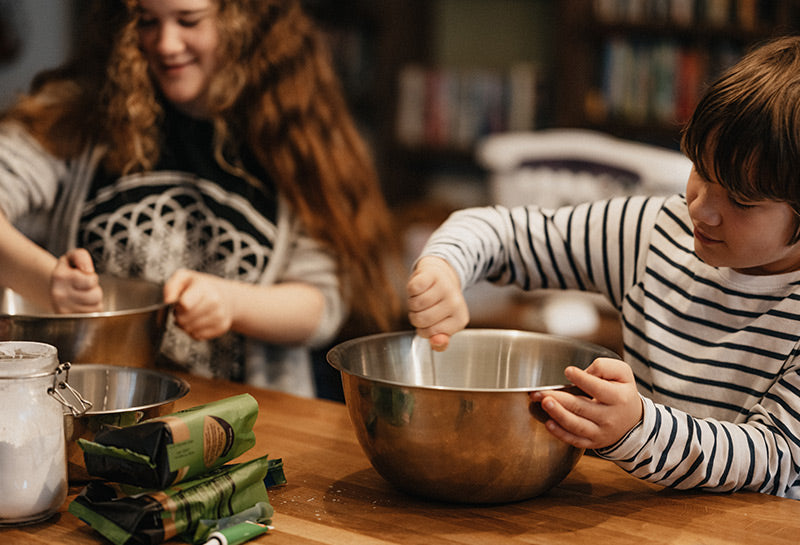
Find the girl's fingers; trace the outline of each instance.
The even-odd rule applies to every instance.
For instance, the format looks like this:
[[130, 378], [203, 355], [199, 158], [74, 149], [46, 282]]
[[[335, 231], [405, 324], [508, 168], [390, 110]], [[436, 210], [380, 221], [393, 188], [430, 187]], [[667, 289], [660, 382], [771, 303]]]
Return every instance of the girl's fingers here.
[[83, 248], [79, 248], [72, 250], [66, 254], [67, 261], [71, 268], [73, 268], [85, 273], [95, 273], [95, 270], [91, 256], [87, 250]]
[[431, 336], [429, 340], [430, 345], [433, 350], [440, 352], [446, 350], [449, 344], [450, 336], [444, 333], [439, 333]]
[[182, 295], [191, 282], [191, 275], [186, 270], [178, 270], [165, 282], [163, 289], [163, 297], [165, 302], [169, 304], [176, 303]]

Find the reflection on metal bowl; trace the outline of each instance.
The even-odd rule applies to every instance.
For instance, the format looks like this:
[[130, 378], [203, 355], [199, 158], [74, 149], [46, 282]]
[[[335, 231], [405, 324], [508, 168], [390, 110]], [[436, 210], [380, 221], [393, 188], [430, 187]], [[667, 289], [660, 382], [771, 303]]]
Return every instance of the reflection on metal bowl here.
[[597, 357], [618, 357], [608, 349], [585, 342], [544, 334], [507, 330], [468, 329], [453, 336], [447, 351], [432, 353], [426, 340], [418, 345], [412, 333], [387, 333], [350, 340], [333, 347], [327, 355], [330, 364], [341, 371], [346, 403], [357, 437], [374, 468], [388, 481], [405, 492], [437, 500], [466, 503], [500, 503], [526, 499], [545, 492], [563, 480], [584, 452], [553, 437], [545, 428], [540, 407], [530, 405], [528, 392], [539, 389], [568, 388], [563, 372], [568, 365], [585, 367]]
[[41, 310], [10, 289], [3, 290], [0, 302], [0, 341], [14, 340], [37, 341], [53, 345], [58, 349], [59, 361], [75, 363], [103, 363], [145, 367], [153, 365], [166, 327], [169, 305], [163, 303], [162, 285], [137, 279], [128, 279], [102, 275], [100, 279], [104, 294], [103, 311], [94, 313], [58, 314]]
[[92, 440], [97, 432], [107, 426], [121, 427], [131, 425], [141, 421], [174, 412], [174, 403], [189, 393], [189, 385], [182, 379], [157, 370], [128, 367], [116, 365], [80, 364], [70, 366], [68, 384], [92, 404], [92, 408], [79, 418], [65, 412], [64, 421], [67, 444], [68, 474], [70, 483], [88, 479], [83, 458], [83, 453], [76, 441], [79, 437]]

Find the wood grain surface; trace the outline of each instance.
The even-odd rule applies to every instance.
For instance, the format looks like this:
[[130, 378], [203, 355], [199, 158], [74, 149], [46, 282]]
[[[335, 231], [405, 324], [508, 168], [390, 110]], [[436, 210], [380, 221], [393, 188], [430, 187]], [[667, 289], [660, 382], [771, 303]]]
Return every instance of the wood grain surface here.
[[[256, 425], [257, 445], [237, 462], [266, 454], [283, 459], [288, 485], [269, 491], [275, 511], [274, 530], [250, 543], [261, 544], [311, 544], [350, 545], [373, 544], [431, 545], [576, 544], [696, 544], [713, 545], [746, 543], [793, 544], [800, 542], [800, 502], [749, 492], [719, 495], [710, 493], [672, 491], [631, 478], [612, 463], [585, 455], [564, 482], [543, 496], [518, 503], [493, 506], [452, 505], [426, 501], [397, 492], [373, 470], [357, 442], [345, 406], [329, 401], [305, 399], [245, 386], [183, 375], [191, 384], [191, 393], [177, 404], [176, 410], [249, 391], [259, 402], [259, 415]], [[66, 511], [68, 503], [80, 488], [74, 486], [60, 513], [42, 524], [0, 529], [0, 544], [95, 545], [107, 543], [100, 535]]]

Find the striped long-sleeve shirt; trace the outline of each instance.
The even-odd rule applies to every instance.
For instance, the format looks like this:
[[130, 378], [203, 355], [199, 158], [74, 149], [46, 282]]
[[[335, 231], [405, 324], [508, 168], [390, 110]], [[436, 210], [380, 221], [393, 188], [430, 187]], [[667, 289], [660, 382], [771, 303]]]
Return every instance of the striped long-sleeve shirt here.
[[639, 478], [675, 488], [703, 487], [717, 491], [747, 489], [800, 499], [800, 360], [797, 355], [800, 332], [800, 271], [772, 276], [751, 276], [706, 265], [694, 254], [692, 229], [685, 198], [678, 196], [668, 198], [626, 197], [549, 211], [535, 207], [467, 209], [454, 214], [432, 235], [423, 254], [443, 257], [457, 270], [464, 288], [485, 279], [500, 284], [516, 284], [524, 289], [553, 288], [589, 290], [604, 293], [622, 314], [624, 359], [632, 368], [645, 406], [642, 422], [614, 445], [597, 452]]

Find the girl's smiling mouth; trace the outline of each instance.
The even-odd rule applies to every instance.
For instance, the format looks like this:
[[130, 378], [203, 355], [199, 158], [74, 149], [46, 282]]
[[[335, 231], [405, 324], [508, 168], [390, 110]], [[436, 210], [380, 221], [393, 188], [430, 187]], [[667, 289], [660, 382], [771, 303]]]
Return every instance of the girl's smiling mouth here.
[[192, 61], [186, 61], [182, 62], [162, 63], [161, 66], [161, 70], [165, 72], [173, 72], [178, 71], [190, 65]]

